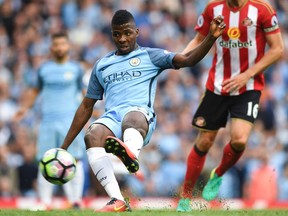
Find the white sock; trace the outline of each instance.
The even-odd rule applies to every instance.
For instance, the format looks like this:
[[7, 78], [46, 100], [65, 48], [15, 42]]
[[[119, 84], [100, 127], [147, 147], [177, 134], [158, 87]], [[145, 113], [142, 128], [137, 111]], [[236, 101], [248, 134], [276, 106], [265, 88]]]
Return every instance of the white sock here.
[[135, 155], [138, 158], [140, 151], [143, 146], [143, 138], [139, 131], [133, 128], [129, 128], [125, 130], [123, 136], [123, 140], [124, 142], [127, 146]]
[[70, 203], [72, 204], [76, 203], [81, 204], [83, 191], [84, 187], [84, 170], [83, 163], [82, 161], [77, 161], [75, 177], [70, 181], [63, 185], [63, 188], [67, 198]]
[[42, 175], [40, 171], [38, 172], [37, 183], [37, 190], [39, 198], [42, 204], [43, 204], [47, 207], [51, 207], [52, 202], [53, 190], [54, 185], [47, 181]]
[[104, 148], [100, 147], [95, 147], [87, 149], [87, 154], [89, 163], [96, 177], [100, 183], [104, 188], [110, 198], [114, 197], [115, 198], [124, 201], [124, 199], [121, 193], [118, 182], [117, 181], [113, 171], [113, 167], [109, 157], [108, 156]]

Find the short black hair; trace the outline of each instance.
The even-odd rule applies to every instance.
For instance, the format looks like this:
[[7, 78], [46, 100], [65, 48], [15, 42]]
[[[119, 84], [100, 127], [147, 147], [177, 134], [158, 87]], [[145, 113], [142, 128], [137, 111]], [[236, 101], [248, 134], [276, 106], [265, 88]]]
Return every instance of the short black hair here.
[[126, 10], [118, 10], [118, 12], [117, 10], [113, 16], [111, 23], [111, 25], [122, 25], [132, 21], [134, 24], [135, 22], [133, 15], [128, 11]]
[[52, 34], [51, 38], [52, 36], [52, 40], [58, 38], [62, 38], [63, 37], [67, 39], [68, 39], [68, 36], [66, 32], [59, 32]]

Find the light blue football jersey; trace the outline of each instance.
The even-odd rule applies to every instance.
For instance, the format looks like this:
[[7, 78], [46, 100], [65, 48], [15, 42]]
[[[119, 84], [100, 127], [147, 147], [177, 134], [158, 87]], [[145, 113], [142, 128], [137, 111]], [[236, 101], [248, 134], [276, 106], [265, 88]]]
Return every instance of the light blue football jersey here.
[[54, 61], [48, 61], [39, 68], [37, 81], [34, 87], [38, 87], [41, 92], [41, 101], [42, 121], [44, 122], [48, 121], [49, 122], [60, 121], [63, 119], [72, 119], [80, 103], [81, 90], [84, 88], [83, 81], [82, 83], [83, 70], [81, 66], [77, 62], [71, 61], [67, 61], [66, 63], [60, 64]]
[[139, 47], [127, 55], [116, 55], [114, 50], [96, 62], [93, 68], [88, 87], [86, 97], [99, 100], [103, 99], [103, 94], [105, 98], [105, 112], [115, 107], [128, 106], [134, 106], [147, 107], [153, 110], [153, 106], [156, 92], [157, 76], [164, 70], [170, 68], [174, 68], [172, 61], [176, 54], [157, 48]]

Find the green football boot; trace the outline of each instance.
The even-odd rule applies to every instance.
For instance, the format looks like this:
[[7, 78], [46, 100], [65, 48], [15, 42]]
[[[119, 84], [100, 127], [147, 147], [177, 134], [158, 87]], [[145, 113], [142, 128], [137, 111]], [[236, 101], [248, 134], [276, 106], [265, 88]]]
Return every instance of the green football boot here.
[[216, 198], [219, 192], [220, 187], [222, 182], [222, 177], [219, 177], [215, 172], [216, 169], [213, 169], [210, 175], [210, 179], [209, 180], [205, 186], [202, 193], [202, 196], [205, 200], [210, 201]]
[[181, 198], [178, 203], [178, 205], [176, 211], [179, 212], [191, 212], [192, 210], [191, 203], [191, 199], [187, 198]]

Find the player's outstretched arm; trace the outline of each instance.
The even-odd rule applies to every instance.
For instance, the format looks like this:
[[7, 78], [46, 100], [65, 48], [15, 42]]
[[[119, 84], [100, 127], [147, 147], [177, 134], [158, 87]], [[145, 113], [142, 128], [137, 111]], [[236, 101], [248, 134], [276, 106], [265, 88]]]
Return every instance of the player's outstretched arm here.
[[212, 46], [217, 39], [223, 32], [226, 26], [226, 25], [223, 20], [223, 16], [218, 16], [212, 20], [209, 33], [199, 45], [185, 54], [176, 54], [173, 60], [173, 64], [176, 68], [189, 67], [193, 66], [199, 62], [209, 51]]
[[182, 54], [186, 54], [187, 53], [191, 50], [197, 47], [205, 38], [206, 37], [198, 32], [192, 40], [190, 41], [182, 52]]
[[75, 138], [79, 133], [85, 125], [91, 116], [93, 111], [94, 104], [95, 104], [97, 100], [85, 97], [80, 105], [77, 110], [68, 132], [61, 147], [61, 148], [65, 149], [69, 149], [68, 148]]

